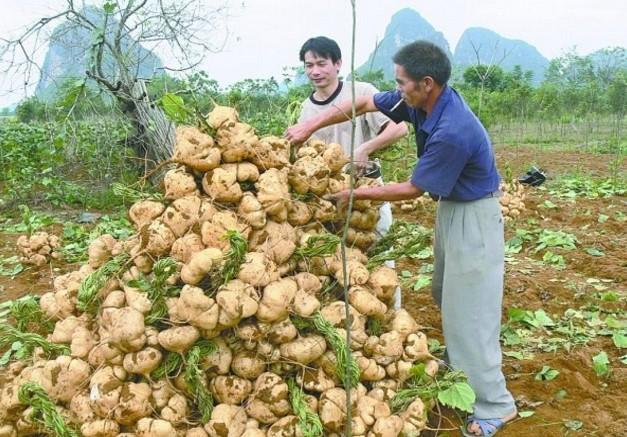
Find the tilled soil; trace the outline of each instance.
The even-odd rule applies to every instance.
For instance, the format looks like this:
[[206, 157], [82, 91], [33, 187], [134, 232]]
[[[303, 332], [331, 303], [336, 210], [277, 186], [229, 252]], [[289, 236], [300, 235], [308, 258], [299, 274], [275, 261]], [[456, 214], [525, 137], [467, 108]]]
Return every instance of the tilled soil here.
[[[503, 323], [507, 322], [507, 309], [513, 307], [531, 310], [543, 309], [548, 315], [561, 315], [569, 308], [577, 309], [592, 302], [610, 309], [620, 309], [620, 302], [594, 302], [587, 280], [601, 281], [620, 295], [626, 296], [627, 267], [625, 222], [618, 219], [617, 211], [627, 215], [627, 203], [624, 197], [567, 200], [551, 198], [546, 190], [530, 189], [526, 202], [527, 208], [515, 222], [507, 222], [506, 238], [511, 238], [517, 229], [545, 228], [564, 231], [577, 235], [577, 250], [562, 252], [567, 264], [562, 270], [540, 263], [541, 256], [526, 248], [506, 264]], [[627, 436], [627, 367], [619, 362], [620, 352], [608, 337], [598, 336], [584, 345], [576, 345], [568, 352], [562, 348], [554, 352], [537, 352], [532, 359], [519, 360], [504, 356], [503, 370], [520, 411], [534, 411], [531, 417], [514, 419], [498, 435], [523, 437], [582, 436]], [[545, 150], [529, 147], [497, 147], [497, 158], [502, 172], [506, 166], [516, 175], [522, 174], [533, 164], [539, 164], [548, 171], [549, 179], [568, 172], [578, 172], [599, 176], [608, 175], [611, 156], [575, 151], [570, 152]], [[51, 290], [53, 278], [79, 266], [56, 262], [51, 265], [29, 269], [12, 279], [0, 275], [0, 302], [16, 298], [29, 293], [42, 294]], [[407, 283], [403, 288], [403, 304], [421, 324], [428, 336], [442, 341], [440, 315], [426, 288], [415, 293]], [[439, 431], [427, 431], [425, 435], [458, 436], [461, 419], [456, 412], [444, 409], [440, 417], [436, 412], [431, 418], [431, 426]], [[428, 204], [412, 212], [395, 212], [395, 218], [419, 223], [428, 227], [433, 227], [434, 206]], [[603, 350], [607, 352], [613, 369], [608, 379], [598, 378], [592, 367], [592, 357]], [[0, 237], [0, 257], [14, 256], [17, 235], [2, 233]], [[553, 381], [538, 381], [533, 377], [545, 364], [561, 372]], [[416, 273], [423, 260], [403, 260], [397, 263], [397, 269]], [[592, 247], [602, 250], [603, 256], [592, 256], [583, 249]], [[543, 208], [543, 202], [549, 198], [558, 208]], [[610, 217], [604, 221], [599, 220], [600, 215]], [[619, 169], [624, 178], [624, 166]], [[575, 429], [581, 421], [581, 429]]]

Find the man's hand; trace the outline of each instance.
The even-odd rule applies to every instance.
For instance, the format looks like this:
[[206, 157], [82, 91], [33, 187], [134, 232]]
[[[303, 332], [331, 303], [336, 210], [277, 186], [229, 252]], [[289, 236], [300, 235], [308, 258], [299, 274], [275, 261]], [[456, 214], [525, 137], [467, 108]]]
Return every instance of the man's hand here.
[[362, 169], [366, 167], [369, 158], [369, 154], [363, 145], [354, 150], [354, 163], [357, 169]]
[[348, 203], [350, 195], [350, 190], [346, 189], [336, 193], [328, 195], [328, 200], [335, 202], [338, 208], [339, 209], [342, 204], [344, 204]]
[[291, 144], [296, 145], [300, 145], [310, 137], [313, 132], [311, 130], [307, 121], [305, 121], [294, 125], [290, 127], [285, 131], [284, 136]]

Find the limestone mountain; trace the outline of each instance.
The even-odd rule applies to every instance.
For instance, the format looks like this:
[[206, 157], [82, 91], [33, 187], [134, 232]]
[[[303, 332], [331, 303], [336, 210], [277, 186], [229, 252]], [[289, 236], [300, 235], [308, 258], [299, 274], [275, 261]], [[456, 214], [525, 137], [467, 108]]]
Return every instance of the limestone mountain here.
[[[49, 100], [54, 97], [58, 89], [66, 80], [85, 77], [85, 73], [92, 58], [92, 50], [95, 36], [91, 31], [68, 22], [64, 22], [56, 27], [51, 34], [48, 50], [45, 57], [36, 91], [36, 95], [43, 100]], [[122, 50], [126, 53], [130, 68], [137, 77], [148, 78], [152, 77], [161, 71], [162, 63], [158, 56], [128, 37], [122, 39]], [[104, 21], [104, 14], [102, 10], [91, 5], [82, 10], [89, 20], [98, 26], [102, 26]], [[113, 60], [109, 52], [105, 51], [103, 62], [103, 73], [108, 77], [115, 77], [116, 73]], [[106, 33], [111, 33], [118, 24], [109, 17]]]
[[478, 27], [474, 27], [466, 30], [462, 35], [455, 49], [453, 63], [462, 70], [471, 65], [475, 65], [479, 62], [483, 64], [496, 64], [506, 71], [510, 71], [518, 64], [524, 71], [531, 70], [533, 74], [533, 83], [541, 82], [549, 62], [535, 47], [521, 40], [508, 39], [488, 29]]
[[428, 40], [439, 46], [452, 58], [448, 43], [443, 34], [437, 30], [415, 10], [409, 8], [405, 8], [395, 13], [387, 27], [383, 38], [364, 64], [355, 70], [359, 74], [363, 74], [369, 71], [383, 70], [386, 79], [393, 79], [394, 77], [392, 58], [399, 48], [413, 41], [420, 39]]
[[392, 57], [400, 47], [410, 42], [420, 39], [426, 39], [440, 46], [447, 53], [453, 64], [454, 76], [458, 77], [466, 67], [477, 63], [476, 49], [482, 63], [498, 63], [506, 71], [511, 71], [516, 65], [520, 65], [523, 71], [533, 70], [533, 82], [538, 83], [542, 80], [548, 61], [535, 47], [523, 41], [506, 38], [490, 30], [477, 27], [470, 28], [465, 31], [457, 44], [454, 55], [451, 54], [448, 42], [442, 33], [433, 27], [429, 22], [413, 9], [406, 8], [395, 13], [387, 27], [383, 38], [364, 64], [357, 68], [357, 74], [363, 74], [369, 71], [383, 70], [385, 79], [394, 80]]

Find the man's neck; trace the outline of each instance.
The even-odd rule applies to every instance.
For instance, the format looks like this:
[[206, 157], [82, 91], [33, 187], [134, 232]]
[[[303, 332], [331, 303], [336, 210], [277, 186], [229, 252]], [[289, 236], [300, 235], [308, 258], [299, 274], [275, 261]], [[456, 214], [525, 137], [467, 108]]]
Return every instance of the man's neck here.
[[438, 98], [441, 94], [444, 88], [445, 87], [436, 86], [430, 94], [425, 104], [421, 109], [425, 111], [427, 115], [431, 114], [432, 111], [436, 103]]
[[316, 100], [324, 101], [330, 97], [337, 89], [340, 82], [337, 78], [334, 82], [323, 88], [316, 88], [313, 95]]

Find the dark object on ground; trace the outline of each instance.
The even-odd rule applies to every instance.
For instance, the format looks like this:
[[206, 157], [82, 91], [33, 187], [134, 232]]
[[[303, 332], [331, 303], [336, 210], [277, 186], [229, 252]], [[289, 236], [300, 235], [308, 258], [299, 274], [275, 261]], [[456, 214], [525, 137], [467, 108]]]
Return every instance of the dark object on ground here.
[[[365, 177], [370, 178], [377, 179], [381, 177], [381, 164], [377, 161], [366, 161], [359, 163], [362, 165], [358, 165], [356, 171], [357, 169], [356, 177]], [[346, 173], [350, 173], [352, 164], [350, 163], [345, 166], [346, 167], [342, 170]]]
[[532, 186], [539, 186], [546, 181], [546, 174], [544, 170], [533, 166], [526, 174], [518, 178], [518, 180], [520, 183]]

